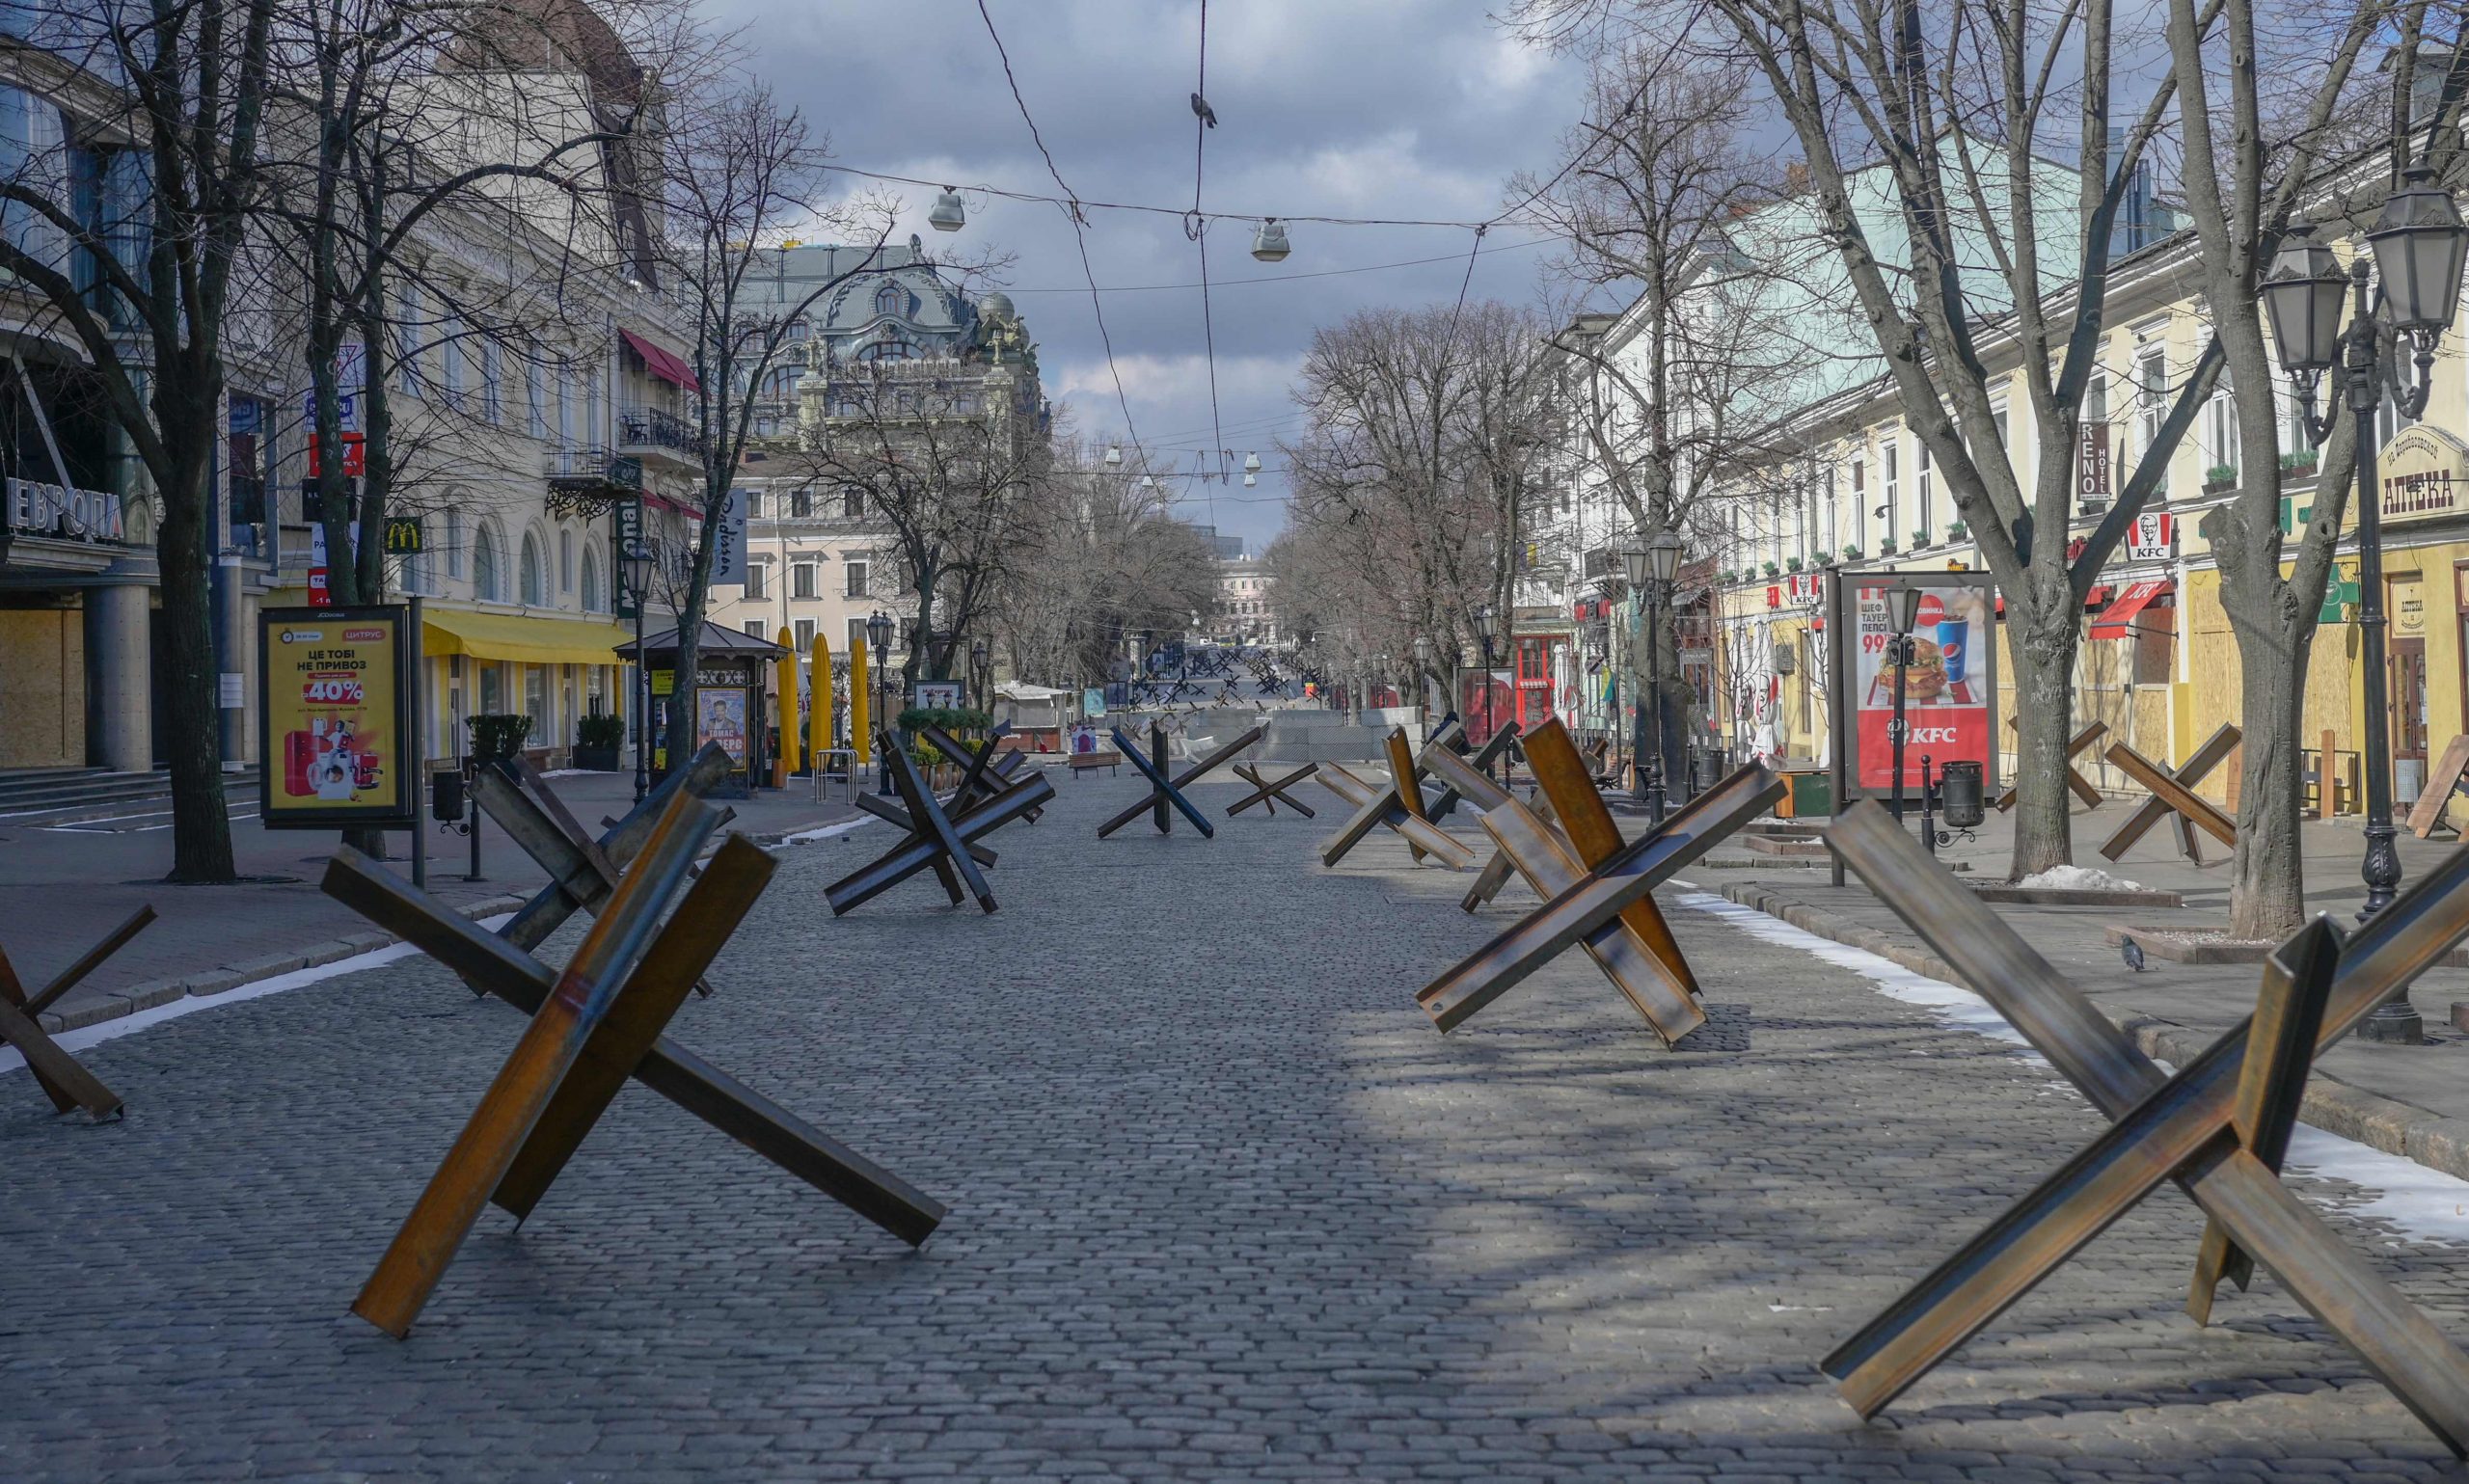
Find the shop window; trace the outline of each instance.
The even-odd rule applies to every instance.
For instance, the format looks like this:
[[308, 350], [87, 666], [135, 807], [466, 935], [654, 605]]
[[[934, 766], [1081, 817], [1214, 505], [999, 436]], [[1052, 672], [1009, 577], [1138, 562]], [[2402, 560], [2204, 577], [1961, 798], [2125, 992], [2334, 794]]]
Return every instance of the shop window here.
[[547, 745], [552, 733], [546, 686], [547, 666], [530, 664], [524, 667], [524, 712], [529, 723], [526, 741], [529, 746]]

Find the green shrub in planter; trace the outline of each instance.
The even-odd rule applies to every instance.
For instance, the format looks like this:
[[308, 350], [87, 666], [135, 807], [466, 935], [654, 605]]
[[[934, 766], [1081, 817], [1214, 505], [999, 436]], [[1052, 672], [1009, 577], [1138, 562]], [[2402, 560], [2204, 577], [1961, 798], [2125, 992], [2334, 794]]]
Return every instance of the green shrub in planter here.
[[1785, 565], [1787, 571], [1797, 574], [1803, 570], [1804, 562], [1802, 557], [1794, 556], [1787, 559]]
[[971, 707], [942, 708], [927, 708], [911, 706], [904, 709], [896, 715], [895, 724], [902, 731], [912, 734], [926, 726], [935, 726], [957, 736], [984, 732], [991, 727], [993, 719], [989, 712]]
[[476, 714], [465, 718], [470, 737], [470, 753], [476, 762], [483, 764], [501, 764], [519, 755], [531, 729], [531, 717], [519, 714]]
[[570, 766], [586, 770], [614, 771], [619, 769], [619, 756], [625, 739], [625, 723], [623, 717], [606, 714], [595, 714], [579, 718], [576, 728], [576, 741]]
[[1857, 544], [1846, 544], [1842, 550], [1842, 556], [1847, 560], [1859, 560], [1862, 556], [1862, 549]]

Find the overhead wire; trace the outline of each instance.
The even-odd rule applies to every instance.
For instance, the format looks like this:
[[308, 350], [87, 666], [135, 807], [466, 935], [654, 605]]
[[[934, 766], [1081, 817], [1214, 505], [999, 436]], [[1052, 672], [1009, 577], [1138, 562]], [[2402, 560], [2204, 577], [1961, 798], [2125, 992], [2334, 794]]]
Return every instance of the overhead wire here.
[[[1210, 124], [1206, 89], [1206, 71], [1207, 26], [1207, 0], [1199, 0], [1198, 77], [1194, 98], [1196, 141], [1195, 155], [1195, 183], [1192, 211], [1193, 225], [1187, 229], [1197, 245], [1200, 269], [1200, 292], [1204, 322], [1205, 352], [1212, 418], [1212, 437], [1219, 448], [1220, 470], [1223, 473], [1224, 437], [1218, 393], [1213, 342], [1213, 323], [1209, 294], [1207, 239], [1208, 224], [1202, 214], [1206, 138]], [[1214, 527], [1213, 486], [1209, 498], [1210, 523]]]
[[982, 20], [996, 49], [1001, 66], [1016, 105], [1053, 178], [1068, 199], [1054, 202], [1064, 211], [1072, 228], [1098, 330], [1127, 434], [1137, 447], [1138, 440], [1127, 398], [1103, 315], [1102, 304], [1086, 247], [1086, 218], [1046, 148], [1019, 88], [1005, 46], [985, 1], [976, 0]]

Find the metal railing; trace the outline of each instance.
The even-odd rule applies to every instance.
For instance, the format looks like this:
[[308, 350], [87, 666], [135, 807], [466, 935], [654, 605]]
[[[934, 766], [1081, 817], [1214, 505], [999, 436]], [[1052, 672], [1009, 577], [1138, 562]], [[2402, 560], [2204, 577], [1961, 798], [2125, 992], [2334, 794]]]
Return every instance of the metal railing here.
[[699, 457], [705, 444], [698, 428], [687, 418], [667, 410], [644, 405], [621, 405], [615, 413], [619, 447], [652, 446]]

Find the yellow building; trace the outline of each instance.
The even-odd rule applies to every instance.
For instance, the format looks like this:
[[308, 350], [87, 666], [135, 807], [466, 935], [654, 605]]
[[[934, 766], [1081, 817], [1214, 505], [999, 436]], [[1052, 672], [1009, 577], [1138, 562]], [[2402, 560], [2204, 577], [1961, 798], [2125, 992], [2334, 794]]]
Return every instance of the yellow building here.
[[[1790, 420], [1791, 456], [1742, 472], [1715, 557], [1721, 734], [1736, 758], [1767, 737], [1785, 760], [1813, 766], [1828, 757], [1825, 653], [1811, 633], [1817, 576], [1983, 567], [1925, 450], [1905, 423], [1891, 385], [1880, 380], [1804, 410]], [[2086, 605], [2076, 674], [2075, 723], [2105, 722], [2110, 736], [2159, 762], [2181, 763], [2221, 725], [2239, 720], [2241, 672], [2202, 521], [2238, 495], [2238, 419], [2225, 387], [2209, 401], [2171, 457], [2167, 479], [2103, 572]], [[2429, 759], [2469, 727], [2469, 382], [2461, 350], [2469, 335], [2455, 328], [2437, 356], [2425, 420], [2409, 423], [2385, 409], [2378, 458], [2389, 642], [2395, 796], [2403, 806], [2419, 793]], [[2084, 400], [2088, 436], [2076, 460], [2085, 492], [2070, 539], [2092, 531], [2205, 346], [2211, 320], [2179, 273], [2193, 244], [2174, 236], [2119, 261], [2112, 279], [2100, 362]], [[2312, 771], [2328, 734], [2341, 811], [2357, 810], [2363, 712], [2352, 500], [2335, 584], [2319, 618], [2299, 740]], [[1993, 336], [1982, 344], [2008, 434], [2010, 457], [2028, 471], [2039, 454], [2012, 342]], [[2316, 453], [2289, 415], [2282, 424], [2282, 528], [2292, 544], [2311, 514]], [[2013, 679], [1998, 623], [2000, 773], [2013, 769]], [[2077, 765], [2103, 787], [2132, 791], [2123, 774], [2088, 754]], [[2234, 802], [2236, 768], [2216, 768], [2200, 791]]]

